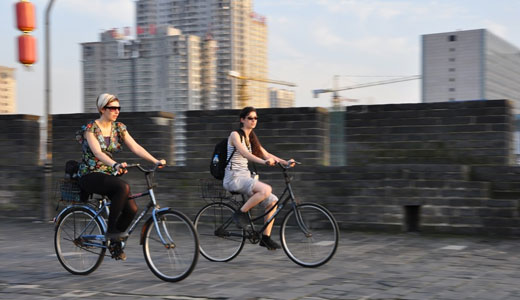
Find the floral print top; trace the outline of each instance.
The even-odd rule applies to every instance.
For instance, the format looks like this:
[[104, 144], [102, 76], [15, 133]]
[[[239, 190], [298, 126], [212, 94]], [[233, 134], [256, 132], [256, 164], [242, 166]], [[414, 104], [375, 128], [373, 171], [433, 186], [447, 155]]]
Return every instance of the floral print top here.
[[82, 159], [79, 168], [78, 175], [81, 176], [94, 172], [99, 172], [111, 175], [116, 175], [117, 170], [105, 164], [97, 158], [95, 156], [92, 152], [84, 135], [85, 131], [92, 132], [98, 141], [103, 152], [112, 158], [112, 154], [122, 151], [122, 146], [127, 130], [126, 126], [120, 122], [112, 122], [111, 133], [109, 139], [105, 139], [100, 128], [94, 120], [92, 120], [81, 128], [80, 130], [76, 132], [76, 140], [82, 145]]

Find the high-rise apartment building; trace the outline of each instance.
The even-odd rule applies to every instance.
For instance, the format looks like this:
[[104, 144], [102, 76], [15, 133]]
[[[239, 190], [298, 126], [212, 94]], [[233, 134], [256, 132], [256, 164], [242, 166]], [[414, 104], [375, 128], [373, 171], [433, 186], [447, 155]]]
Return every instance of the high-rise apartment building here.
[[270, 103], [270, 107], [275, 108], [284, 108], [293, 107], [294, 105], [295, 100], [294, 91], [283, 89], [269, 88]]
[[217, 67], [216, 52], [218, 48], [216, 41], [207, 36], [202, 44], [201, 53], [201, 82], [202, 104], [201, 109], [206, 110], [214, 110], [219, 108], [217, 104]]
[[[214, 52], [215, 42], [210, 39], [201, 40], [198, 36], [184, 34], [179, 30], [166, 25], [155, 28], [153, 34], [143, 36], [138, 40], [132, 40], [125, 37], [112, 30], [102, 33], [100, 42], [82, 43], [83, 51], [84, 106], [86, 112], [96, 112], [95, 99], [100, 93], [107, 92], [116, 94], [124, 107], [130, 111], [160, 110], [173, 112], [198, 109], [203, 108], [202, 87], [202, 81], [209, 83], [203, 88], [208, 97], [215, 95], [215, 72], [216, 58]], [[205, 73], [201, 71], [202, 64], [208, 68]], [[216, 101], [210, 98], [205, 101]]]
[[2, 66], [0, 66], [0, 114], [15, 113], [16, 111], [16, 103], [15, 98], [16, 88], [15, 69]]
[[[136, 5], [136, 25], [142, 29], [165, 25], [170, 25], [181, 30], [186, 35], [197, 35], [203, 39], [210, 36], [217, 42], [216, 54], [217, 58], [216, 98], [218, 107], [225, 108], [239, 108], [238, 95], [238, 82], [228, 76], [229, 71], [235, 71], [246, 77], [267, 79], [267, 26], [264, 18], [255, 13], [252, 8], [252, 0], [199, 0], [195, 1], [185, 0], [137, 0]], [[258, 107], [268, 107], [269, 103], [266, 83], [250, 80], [247, 85], [247, 93], [250, 103]], [[138, 37], [147, 36], [147, 30], [142, 30]]]
[[[265, 17], [252, 13], [251, 16], [250, 40], [249, 53], [248, 57], [250, 66], [246, 76], [253, 78], [268, 79], [268, 71], [267, 67], [268, 63], [267, 42], [267, 35], [268, 35]], [[256, 107], [270, 107], [269, 94], [267, 83], [258, 81], [250, 80], [248, 84], [249, 105]]]
[[520, 49], [484, 29], [473, 30], [449, 32], [423, 35], [422, 40], [422, 96], [423, 102], [431, 102], [465, 100], [476, 100], [509, 99], [515, 101], [517, 114], [520, 107], [520, 69]]

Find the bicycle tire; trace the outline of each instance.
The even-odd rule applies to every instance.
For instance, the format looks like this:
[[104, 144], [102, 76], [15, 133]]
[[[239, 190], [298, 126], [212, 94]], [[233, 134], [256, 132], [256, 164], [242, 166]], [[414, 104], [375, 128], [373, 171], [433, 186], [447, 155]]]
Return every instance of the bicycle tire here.
[[[199, 249], [202, 255], [208, 260], [216, 262], [228, 262], [237, 256], [243, 248], [245, 243], [245, 237], [244, 230], [237, 228], [235, 224], [230, 219], [235, 210], [231, 205], [225, 203], [215, 202], [206, 205], [196, 215], [194, 223], [199, 235], [200, 245]], [[224, 227], [220, 233], [215, 231], [226, 222], [229, 223]]]
[[[333, 256], [337, 249], [339, 241], [339, 228], [337, 223], [332, 214], [323, 206], [313, 203], [307, 203], [296, 206], [296, 208], [289, 211], [283, 219], [280, 230], [280, 238], [282, 247], [289, 258], [295, 263], [304, 267], [318, 267], [328, 262]], [[296, 219], [296, 210], [300, 213], [305, 227], [309, 234], [306, 234]]]
[[161, 279], [168, 282], [175, 282], [183, 280], [192, 273], [197, 263], [199, 254], [198, 250], [199, 246], [198, 235], [191, 221], [183, 214], [177, 211], [171, 209], [158, 212], [157, 219], [161, 234], [166, 241], [169, 241], [168, 235], [171, 239], [172, 246], [164, 245], [159, 236], [153, 219], [150, 219], [145, 227], [143, 247], [143, 251], [147, 265], [154, 274]]
[[89, 209], [79, 206], [68, 208], [68, 211], [64, 212], [57, 224], [55, 230], [54, 244], [57, 257], [62, 266], [71, 273], [77, 275], [86, 275], [91, 273], [96, 270], [103, 261], [106, 250], [106, 241], [99, 241], [100, 246], [90, 246], [84, 245], [82, 240], [79, 235], [85, 228], [85, 233], [92, 235], [104, 235], [103, 226], [98, 218], [94, 219], [94, 215]]

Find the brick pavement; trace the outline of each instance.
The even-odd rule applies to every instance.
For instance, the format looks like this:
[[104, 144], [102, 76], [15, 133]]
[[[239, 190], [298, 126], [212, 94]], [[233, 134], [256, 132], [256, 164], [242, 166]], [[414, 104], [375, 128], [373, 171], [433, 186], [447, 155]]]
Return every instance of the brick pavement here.
[[65, 271], [59, 263], [54, 253], [52, 224], [5, 218], [0, 220], [0, 299], [342, 299], [520, 299], [520, 239], [498, 239], [483, 237], [464, 237], [426, 236], [414, 234], [382, 234], [354, 232], [342, 232], [341, 243], [336, 255], [328, 264], [316, 269], [301, 268], [286, 257], [283, 251], [270, 252], [256, 245], [247, 245], [239, 256], [229, 263], [214, 263], [207, 261], [201, 256], [195, 271], [185, 280], [177, 283], [166, 283], [155, 277], [147, 267], [135, 236], [130, 238], [127, 248], [128, 260], [123, 262], [106, 259], [97, 271], [87, 276], [74, 276]]

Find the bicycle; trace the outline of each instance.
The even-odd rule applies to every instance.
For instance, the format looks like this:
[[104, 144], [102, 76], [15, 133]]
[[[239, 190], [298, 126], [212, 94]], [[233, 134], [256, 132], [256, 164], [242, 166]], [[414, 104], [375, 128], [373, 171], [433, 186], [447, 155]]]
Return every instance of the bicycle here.
[[[136, 168], [144, 173], [147, 185], [147, 191], [131, 195], [129, 199], [135, 199], [149, 195], [150, 201], [130, 226], [127, 234], [131, 235], [137, 225], [152, 208], [151, 215], [144, 224], [141, 231], [140, 242], [147, 265], [156, 276], [165, 281], [176, 282], [185, 279], [194, 269], [198, 260], [199, 252], [199, 242], [197, 233], [190, 219], [180, 212], [167, 207], [161, 208], [157, 203], [154, 191], [153, 175], [159, 165], [146, 169], [138, 164], [131, 164], [126, 168]], [[110, 204], [106, 196], [102, 196], [96, 205], [89, 203], [80, 203], [74, 202], [63, 209], [55, 219], [55, 235], [54, 242], [56, 254], [61, 265], [69, 272], [76, 275], [87, 275], [96, 270], [103, 261], [106, 250], [114, 244], [104, 238], [107, 228], [104, 216], [108, 216]], [[123, 249], [126, 244], [126, 238], [120, 244]], [[79, 192], [79, 185], [76, 191]]]
[[[246, 200], [245, 195], [242, 195], [242, 203], [237, 203], [236, 207], [224, 201], [229, 200], [233, 201], [235, 193], [231, 193], [230, 197], [219, 180], [221, 190], [211, 191], [218, 183], [209, 181], [209, 185], [202, 183], [202, 197], [212, 199], [211, 203], [204, 206], [197, 214], [194, 221], [195, 228], [199, 234], [200, 246], [200, 252], [208, 260], [218, 262], [228, 262], [237, 256], [243, 249], [246, 239], [255, 244], [259, 242], [262, 233], [269, 223], [277, 217], [285, 206], [289, 205], [290, 209], [283, 219], [280, 226], [280, 239], [283, 250], [292, 261], [304, 267], [318, 267], [328, 262], [335, 254], [339, 241], [339, 227], [333, 215], [323, 206], [315, 203], [300, 203], [295, 198], [291, 184], [292, 179], [287, 172], [292, 166], [277, 165], [281, 167], [286, 186], [278, 202], [277, 209], [275, 205], [268, 211], [256, 217], [252, 217], [248, 211], [249, 223], [249, 229], [238, 229], [232, 219], [232, 215]], [[276, 208], [275, 212], [258, 231], [255, 227], [255, 222], [264, 218], [269, 212]]]

